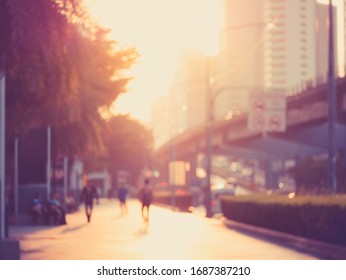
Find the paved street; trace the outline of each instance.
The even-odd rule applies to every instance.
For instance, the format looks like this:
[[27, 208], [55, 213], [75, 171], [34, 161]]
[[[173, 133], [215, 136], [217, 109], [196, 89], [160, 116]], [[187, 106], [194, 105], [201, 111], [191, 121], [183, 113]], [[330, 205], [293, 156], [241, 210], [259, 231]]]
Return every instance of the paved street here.
[[78, 212], [67, 215], [67, 225], [61, 226], [11, 226], [10, 231], [11, 237], [18, 238], [20, 242], [22, 259], [36, 259], [40, 260], [47, 259], [67, 260], [78, 259], [100, 260], [121, 259], [127, 260], [156, 259], [237, 259], [244, 260], [273, 259], [290, 260], [315, 259], [314, 257], [265, 241], [246, 235], [226, 227], [220, 219], [207, 219], [199, 215], [187, 213], [176, 212], [156, 206], [152, 207], [150, 223], [143, 222], [140, 213], [140, 206], [138, 201], [130, 200], [128, 204], [129, 212], [128, 216], [120, 216], [120, 209], [117, 201], [103, 201], [95, 207], [91, 223], [87, 223], [83, 208]]

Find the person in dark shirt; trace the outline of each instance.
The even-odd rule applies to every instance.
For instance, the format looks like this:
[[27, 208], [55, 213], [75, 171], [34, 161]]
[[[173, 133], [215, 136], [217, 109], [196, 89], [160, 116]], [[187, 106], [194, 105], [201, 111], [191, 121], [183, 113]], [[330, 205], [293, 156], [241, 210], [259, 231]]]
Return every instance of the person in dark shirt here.
[[121, 215], [127, 215], [128, 213], [126, 202], [127, 194], [127, 189], [124, 185], [120, 185], [118, 189], [118, 198], [120, 203], [120, 207]]
[[93, 208], [93, 204], [94, 200], [96, 197], [96, 190], [94, 186], [92, 185], [88, 185], [84, 187], [84, 188], [81, 195], [81, 199], [84, 203], [85, 207], [85, 211], [87, 218], [88, 222], [90, 222]]
[[149, 209], [152, 202], [152, 200], [153, 196], [152, 191], [149, 185], [149, 179], [145, 179], [143, 188], [140, 191], [140, 198], [142, 205], [141, 211], [143, 219], [146, 221], [149, 221]]

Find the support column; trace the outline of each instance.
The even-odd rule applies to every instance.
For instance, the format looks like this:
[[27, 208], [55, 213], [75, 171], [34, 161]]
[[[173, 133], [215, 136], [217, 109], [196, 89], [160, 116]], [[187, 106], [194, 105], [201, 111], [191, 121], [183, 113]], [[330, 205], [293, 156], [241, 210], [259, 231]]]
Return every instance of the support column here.
[[271, 160], [267, 160], [264, 162], [265, 178], [265, 187], [269, 189], [273, 189], [274, 187], [274, 180], [275, 182], [272, 166], [272, 162]]
[[3, 72], [0, 72], [0, 240], [5, 239], [5, 76]]
[[7, 218], [6, 212], [5, 187], [5, 125], [5, 73], [0, 71], [0, 260], [15, 260], [20, 259], [20, 251], [19, 242], [16, 240], [9, 240], [7, 234], [8, 219]]
[[187, 173], [187, 185], [191, 187], [199, 184], [198, 179], [196, 175], [197, 163], [197, 156], [195, 155], [191, 155], [187, 161], [188, 163], [189, 161], [190, 168], [188, 172]]

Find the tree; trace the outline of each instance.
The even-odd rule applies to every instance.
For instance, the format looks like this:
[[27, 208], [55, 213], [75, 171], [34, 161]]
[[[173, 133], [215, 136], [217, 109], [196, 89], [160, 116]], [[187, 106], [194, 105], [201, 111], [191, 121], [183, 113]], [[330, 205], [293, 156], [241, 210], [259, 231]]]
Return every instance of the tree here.
[[[25, 0], [0, 0], [0, 27], [0, 45], [0, 56], [3, 62], [0, 71], [6, 71], [6, 102], [7, 132], [8, 138], [25, 133], [33, 127], [38, 127], [47, 123], [54, 123], [55, 112], [63, 110], [67, 102], [73, 99], [67, 97], [77, 95], [76, 84], [76, 75], [74, 67], [69, 62], [66, 53], [66, 48], [71, 37], [70, 32], [70, 23], [67, 15], [78, 10], [77, 1], [69, 0], [58, 1], [46, 0], [29, 1]], [[69, 119], [71, 114], [65, 113], [62, 119]]]
[[15, 137], [24, 135], [33, 128], [51, 125], [53, 129], [54, 147], [55, 151], [72, 154], [85, 152], [91, 146], [100, 141], [100, 128], [104, 123], [99, 112], [100, 108], [108, 108], [118, 95], [126, 91], [126, 85], [129, 80], [124, 74], [124, 70], [128, 69], [135, 61], [138, 55], [133, 48], [117, 49], [116, 43], [107, 39], [108, 30], [103, 29], [92, 22], [77, 0], [0, 0], [0, 55], [1, 59], [0, 71], [6, 71], [6, 105], [7, 139], [10, 143]]
[[92, 37], [75, 36], [71, 50], [70, 56], [77, 66], [78, 90], [78, 112], [75, 107], [75, 116], [73, 120], [65, 124], [56, 127], [54, 132], [55, 146], [59, 151], [66, 153], [78, 153], [89, 152], [92, 150], [102, 149], [103, 144], [100, 135], [105, 128], [106, 122], [100, 111], [108, 111], [111, 105], [120, 94], [126, 91], [126, 86], [130, 78], [124, 77], [122, 73], [132, 65], [136, 60], [138, 55], [133, 48], [121, 49], [116, 49], [116, 42], [105, 39], [109, 31], [97, 27], [97, 32], [94, 33]]
[[[327, 158], [312, 157], [308, 157], [300, 161], [293, 167], [288, 170], [289, 173], [293, 175], [296, 181], [297, 189], [297, 193], [313, 193], [317, 194], [322, 193], [329, 193], [332, 191], [330, 187], [327, 182], [328, 170], [328, 162]], [[346, 169], [344, 165], [341, 160], [340, 154], [337, 159], [337, 171], [338, 193], [345, 193], [346, 185]]]
[[137, 120], [133, 119], [127, 115], [119, 115], [112, 118], [108, 121], [108, 128], [104, 131], [103, 136], [106, 154], [106, 161], [113, 178], [116, 179], [116, 172], [119, 170], [127, 170], [131, 172], [133, 178], [137, 178], [144, 167], [150, 167], [151, 163], [151, 155], [153, 147], [153, 132]]

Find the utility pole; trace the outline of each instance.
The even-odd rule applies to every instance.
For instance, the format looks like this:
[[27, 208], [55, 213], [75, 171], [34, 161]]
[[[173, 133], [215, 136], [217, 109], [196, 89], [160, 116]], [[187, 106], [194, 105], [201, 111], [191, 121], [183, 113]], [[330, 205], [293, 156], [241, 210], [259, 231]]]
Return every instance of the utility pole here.
[[334, 52], [334, 34], [333, 9], [332, 0], [330, 0], [329, 3], [329, 51], [328, 55], [329, 59], [328, 80], [328, 182], [333, 194], [336, 194], [337, 190], [336, 165], [336, 128], [335, 130], [336, 122], [337, 111], [336, 100], [335, 77]]
[[212, 214], [211, 211], [211, 183], [212, 161], [212, 136], [213, 114], [213, 94], [212, 89], [210, 83], [210, 63], [211, 57], [207, 56], [206, 59], [206, 88], [207, 92], [206, 103], [206, 157], [206, 179], [207, 183], [205, 191], [205, 197], [206, 217], [210, 218]]
[[5, 70], [1, 71], [0, 69], [0, 240], [2, 240], [6, 237], [5, 234], [5, 218], [6, 220], [5, 213]]
[[46, 171], [47, 177], [46, 176], [47, 186], [47, 197], [49, 198], [51, 194], [51, 167], [52, 169], [51, 162], [51, 127], [49, 124], [47, 127], [47, 173]]

